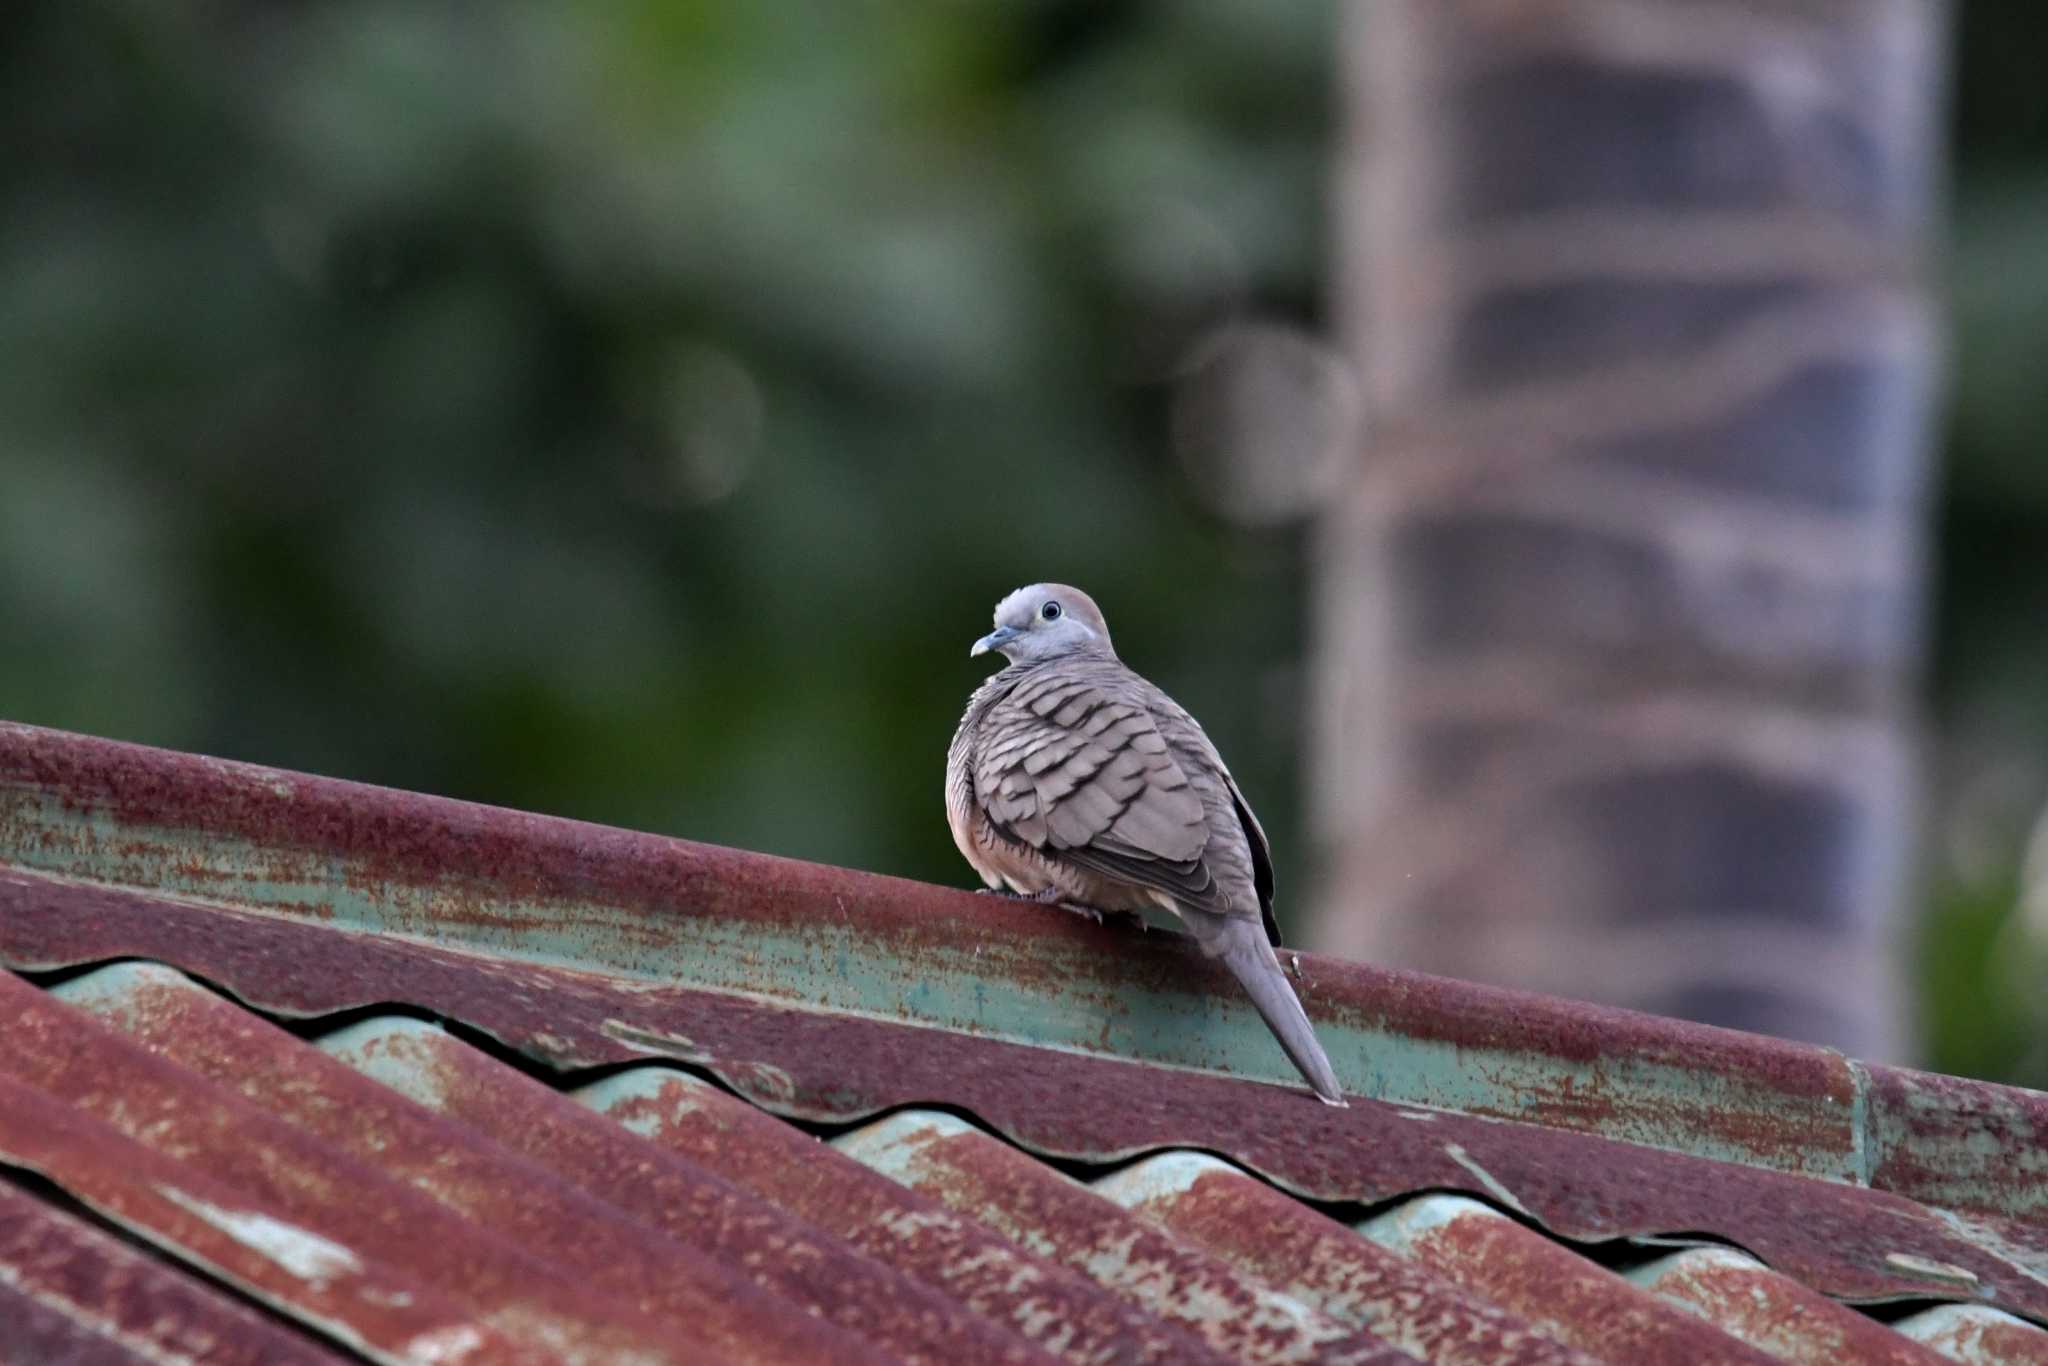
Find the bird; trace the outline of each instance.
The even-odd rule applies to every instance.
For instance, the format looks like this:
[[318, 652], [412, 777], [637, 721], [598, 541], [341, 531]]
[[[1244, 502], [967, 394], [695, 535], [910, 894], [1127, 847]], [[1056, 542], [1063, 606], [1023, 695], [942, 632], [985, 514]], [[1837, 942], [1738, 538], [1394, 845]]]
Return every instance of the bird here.
[[1270, 846], [1256, 817], [1213, 743], [1190, 713], [1117, 657], [1103, 614], [1091, 596], [1067, 584], [1043, 583], [1017, 589], [997, 603], [992, 631], [973, 642], [970, 657], [995, 651], [1008, 662], [972, 694], [948, 750], [945, 798], [949, 826], [958, 849], [990, 890], [1066, 907], [1095, 918], [1156, 907], [1176, 915], [1205, 954], [1224, 963], [1292, 1062], [1326, 1105], [1347, 1104], [1326, 1053], [1278, 961]]

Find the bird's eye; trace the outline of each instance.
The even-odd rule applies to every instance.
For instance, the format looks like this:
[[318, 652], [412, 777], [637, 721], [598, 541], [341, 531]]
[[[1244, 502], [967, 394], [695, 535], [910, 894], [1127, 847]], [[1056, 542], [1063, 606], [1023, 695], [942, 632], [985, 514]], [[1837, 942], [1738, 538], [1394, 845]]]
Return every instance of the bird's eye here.
[[1061, 605], [1055, 601], [1048, 601], [1042, 605], [1040, 614], [1043, 619], [1049, 622], [1058, 619], [1062, 613]]

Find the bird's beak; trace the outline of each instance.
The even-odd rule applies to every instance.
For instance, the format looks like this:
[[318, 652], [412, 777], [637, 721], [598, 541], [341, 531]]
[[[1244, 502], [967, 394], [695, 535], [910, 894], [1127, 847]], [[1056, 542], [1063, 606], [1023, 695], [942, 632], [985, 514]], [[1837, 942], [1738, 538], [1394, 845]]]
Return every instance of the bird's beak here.
[[993, 650], [999, 650], [1020, 633], [1013, 627], [1003, 626], [977, 640], [970, 649], [970, 657], [978, 656]]

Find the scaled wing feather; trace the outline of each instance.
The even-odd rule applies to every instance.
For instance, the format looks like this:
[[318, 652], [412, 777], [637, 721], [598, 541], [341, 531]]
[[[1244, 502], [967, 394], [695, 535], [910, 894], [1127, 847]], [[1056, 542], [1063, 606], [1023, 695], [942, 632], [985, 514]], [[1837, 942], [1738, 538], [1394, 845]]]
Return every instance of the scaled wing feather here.
[[974, 775], [975, 791], [991, 821], [1005, 833], [1040, 850], [1051, 849], [1087, 868], [1142, 886], [1152, 886], [1207, 909], [1215, 896], [1214, 880], [1202, 859], [1209, 837], [1204, 803], [1162, 733], [1140, 690], [1147, 686], [1116, 664], [1080, 671], [1055, 668], [1023, 681], [986, 714]]

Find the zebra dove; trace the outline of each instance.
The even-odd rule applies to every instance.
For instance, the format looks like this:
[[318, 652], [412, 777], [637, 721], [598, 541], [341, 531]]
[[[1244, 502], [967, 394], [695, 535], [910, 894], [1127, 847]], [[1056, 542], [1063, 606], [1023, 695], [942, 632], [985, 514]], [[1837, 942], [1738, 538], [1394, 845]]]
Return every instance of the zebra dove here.
[[1270, 850], [1264, 833], [1213, 744], [1188, 712], [1117, 659], [1100, 609], [1086, 594], [1065, 585], [1041, 584], [1016, 590], [996, 606], [993, 631], [975, 642], [970, 654], [998, 651], [1010, 662], [974, 693], [949, 748], [945, 804], [955, 843], [989, 888], [1094, 914], [1160, 907], [1178, 916], [1207, 955], [1219, 958], [1239, 982], [1293, 1064], [1328, 1105], [1346, 1104], [1330, 1063], [1277, 959]]

